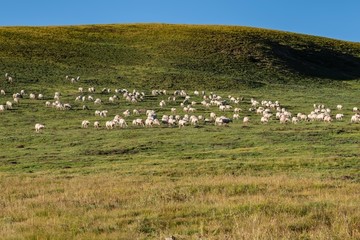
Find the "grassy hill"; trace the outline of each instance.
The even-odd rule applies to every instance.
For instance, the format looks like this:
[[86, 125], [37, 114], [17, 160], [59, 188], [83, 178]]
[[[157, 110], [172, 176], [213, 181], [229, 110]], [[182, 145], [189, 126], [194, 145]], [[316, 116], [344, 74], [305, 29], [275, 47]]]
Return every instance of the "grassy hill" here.
[[[133, 25], [106, 25], [59, 27], [0, 27], [0, 74], [9, 73], [15, 77], [14, 83], [8, 83], [0, 76], [0, 105], [11, 102], [13, 107], [0, 112], [0, 239], [163, 239], [172, 235], [178, 240], [197, 239], [360, 239], [360, 124], [350, 122], [354, 106], [359, 107], [359, 68], [360, 44], [297, 34], [243, 27], [137, 24]], [[234, 119], [228, 126], [218, 126], [201, 120], [197, 126], [171, 127], [164, 124], [148, 128], [130, 125], [135, 118], [146, 119], [145, 110], [154, 109], [159, 117], [172, 114], [171, 108], [175, 108], [182, 118], [186, 113], [180, 105], [186, 98], [178, 96], [173, 102], [173, 89], [185, 89], [196, 109], [192, 114], [206, 118], [213, 112]], [[344, 114], [343, 120], [327, 123], [320, 121], [281, 124], [275, 117], [276, 110], [271, 107], [272, 116], [267, 125], [260, 122], [261, 115], [251, 110], [251, 97], [259, 101], [279, 101], [280, 105], [295, 116], [299, 113], [308, 114], [314, 110], [313, 103], [330, 109], [333, 119], [338, 112]], [[205, 90], [208, 95], [212, 91], [235, 108], [241, 108], [239, 121], [233, 117], [234, 110], [223, 112], [215, 105], [206, 107], [200, 103], [204, 97], [195, 95], [194, 90]], [[105, 122], [128, 110], [132, 113], [136, 108], [142, 114], [124, 117], [129, 126], [125, 128], [105, 129]], [[144, 92], [144, 100], [134, 103], [127, 101], [123, 95], [114, 91], [115, 87]], [[47, 101], [54, 103], [54, 92], [60, 92], [60, 102], [71, 104], [70, 110], [60, 110], [45, 105]], [[168, 95], [151, 95], [152, 88], [168, 89]], [[65, 80], [66, 75], [81, 76], [80, 82], [73, 84]], [[23, 89], [26, 93], [16, 104], [12, 95]], [[94, 116], [95, 110], [108, 110], [107, 117]], [[46, 126], [39, 134], [34, 131], [35, 122]], [[81, 128], [81, 122], [86, 119], [92, 124], [87, 128]], [[43, 99], [30, 99], [30, 93], [43, 95]], [[89, 99], [90, 95], [103, 101], [98, 105]], [[251, 117], [248, 125], [241, 122], [244, 116]], [[92, 94], [86, 90], [93, 85], [98, 90]], [[94, 121], [100, 121], [101, 129], [93, 128]], [[111, 93], [101, 92], [102, 87], [111, 88]], [[239, 103], [231, 102], [230, 95], [238, 99]], [[78, 96], [85, 97], [86, 101], [75, 101]], [[167, 102], [165, 107], [158, 106], [161, 100]], [[118, 96], [113, 103], [108, 99], [114, 95]], [[83, 94], [78, 91], [79, 87], [85, 88]], [[337, 108], [338, 103], [343, 105], [342, 111]]]
[[269, 83], [287, 83], [306, 84], [314, 82], [334, 82], [334, 80], [351, 80], [360, 78], [360, 43], [345, 42], [326, 38], [269, 30], [245, 27], [150, 24], [127, 25], [100, 25], [53, 27], [0, 27], [0, 72], [14, 73], [19, 81], [26, 82], [48, 81], [52, 83], [62, 83], [62, 77], [69, 74], [80, 75], [89, 83], [98, 84], [118, 84], [124, 86], [178, 88], [195, 88], [200, 87], [229, 89], [245, 86], [257, 87]]

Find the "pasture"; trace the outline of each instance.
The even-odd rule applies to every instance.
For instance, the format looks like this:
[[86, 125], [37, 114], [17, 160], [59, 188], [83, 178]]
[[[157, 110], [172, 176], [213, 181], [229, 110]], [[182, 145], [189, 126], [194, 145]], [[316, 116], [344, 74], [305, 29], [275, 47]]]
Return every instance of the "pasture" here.
[[[125, 101], [121, 94], [116, 94], [113, 89], [123, 87], [116, 84], [96, 85], [97, 91], [91, 95], [102, 100], [102, 104], [96, 105], [92, 102], [75, 101], [80, 86], [85, 88], [83, 95], [88, 96], [87, 88], [93, 85], [85, 75], [78, 83], [72, 84], [64, 79], [62, 83], [46, 84], [15, 82], [11, 84], [2, 82], [1, 87], [7, 95], [0, 95], [0, 104], [12, 99], [12, 94], [24, 89], [27, 94], [11, 109], [0, 113], [1, 150], [0, 155], [0, 234], [3, 239], [162, 239], [172, 235], [179, 239], [360, 239], [360, 150], [360, 124], [350, 123], [353, 107], [359, 107], [359, 81], [311, 86], [286, 84], [282, 85], [273, 84], [257, 88], [246, 87], [230, 90], [202, 89], [184, 89], [196, 103], [194, 114], [209, 117], [210, 112], [232, 118], [233, 111], [220, 112], [217, 106], [207, 108], [201, 105], [202, 97], [193, 95], [194, 90], [213, 92], [228, 100], [228, 95], [244, 98], [240, 103], [231, 105], [242, 109], [239, 117], [250, 116], [249, 125], [237, 119], [226, 126], [219, 126], [201, 121], [197, 126], [171, 127], [164, 125], [145, 128], [131, 125], [133, 118], [147, 119], [145, 114], [124, 118], [129, 126], [125, 128], [105, 129], [105, 122], [128, 109], [155, 110], [159, 119], [174, 106], [180, 116], [185, 116], [180, 103], [185, 99], [178, 97], [175, 103], [167, 99], [177, 89], [167, 89], [167, 95], [151, 96], [151, 89], [135, 89], [145, 93], [144, 101], [133, 103]], [[261, 101], [266, 100], [277, 101], [294, 115], [300, 112], [308, 114], [313, 110], [313, 104], [323, 104], [332, 110], [331, 116], [341, 112], [345, 114], [343, 121], [321, 122], [305, 122], [280, 124], [273, 116], [267, 124], [260, 123], [261, 116], [249, 111], [251, 98]], [[72, 105], [71, 110], [58, 110], [44, 105], [46, 101], [54, 102], [53, 97], [56, 90], [61, 93], [60, 101]], [[94, 116], [94, 110], [108, 110], [107, 117]], [[29, 99], [29, 93], [44, 94], [43, 100]], [[39, 134], [34, 131], [35, 122], [46, 126]], [[87, 129], [81, 128], [81, 122], [86, 119], [91, 122]], [[120, 98], [111, 104], [107, 99], [114, 94]], [[100, 121], [101, 129], [93, 129], [93, 121]], [[112, 93], [101, 93], [101, 88], [110, 88]], [[166, 100], [166, 107], [159, 107], [160, 100]], [[344, 106], [342, 111], [336, 109], [337, 103]], [[88, 110], [81, 109], [84, 104], [88, 106]]]

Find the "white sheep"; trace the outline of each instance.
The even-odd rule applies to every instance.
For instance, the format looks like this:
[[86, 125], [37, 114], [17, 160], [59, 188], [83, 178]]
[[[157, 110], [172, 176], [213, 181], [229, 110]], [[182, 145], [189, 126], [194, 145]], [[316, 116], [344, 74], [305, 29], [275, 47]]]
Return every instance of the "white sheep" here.
[[94, 127], [95, 129], [99, 129], [100, 128], [100, 124], [99, 121], [95, 121], [94, 123]]
[[102, 99], [98, 98], [94, 101], [94, 104], [101, 104], [101, 100]]
[[351, 119], [351, 123], [359, 123], [360, 121], [360, 115], [358, 114], [356, 114], [352, 116]]
[[36, 95], [32, 93], [30, 93], [29, 98], [31, 99], [35, 99], [36, 97]]
[[187, 125], [187, 121], [183, 119], [181, 119], [181, 121], [180, 119], [178, 123], [179, 127], [180, 128], [181, 128]]
[[12, 102], [8, 101], [6, 103], [6, 108], [9, 109], [13, 109]]
[[107, 129], [113, 129], [115, 125], [115, 122], [113, 121], [106, 121], [106, 125], [105, 125]]
[[134, 119], [132, 123], [134, 126], [145, 126], [144, 121], [142, 119], [138, 118], [136, 119]]
[[243, 123], [247, 125], [250, 121], [250, 118], [248, 117], [244, 117], [243, 119]]
[[2, 88], [0, 92], [1, 95], [5, 95], [6, 94], [4, 90]]
[[337, 110], [342, 110], [343, 106], [341, 105], [337, 105], [336, 109], [337, 107]]
[[263, 118], [262, 116], [260, 121], [262, 121], [260, 122], [264, 124], [268, 123], [269, 119], [268, 118], [263, 116]]
[[5, 110], [5, 109], [4, 105], [0, 105], [0, 112], [6, 111]]
[[342, 120], [344, 116], [344, 114], [339, 114], [341, 113], [337, 114], [336, 114], [335, 118], [337, 119], [335, 120]]
[[325, 122], [326, 122], [330, 123], [332, 120], [331, 116], [327, 115], [323, 118], [324, 123]]
[[117, 120], [119, 126], [121, 127], [119, 128], [123, 128], [128, 127], [128, 126], [125, 120], [121, 118], [119, 120], [118, 118], [118, 122]]
[[82, 123], [82, 128], [88, 128], [88, 127], [90, 123], [88, 120], [83, 120]]
[[45, 128], [45, 126], [43, 124], [37, 123], [35, 125], [35, 130], [36, 132], [40, 132], [41, 130]]

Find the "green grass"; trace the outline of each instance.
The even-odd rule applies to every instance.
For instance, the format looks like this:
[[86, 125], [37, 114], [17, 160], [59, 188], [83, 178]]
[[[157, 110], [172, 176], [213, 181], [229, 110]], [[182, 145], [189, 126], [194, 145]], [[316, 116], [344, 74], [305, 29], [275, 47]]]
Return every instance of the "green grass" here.
[[[0, 113], [0, 235], [4, 239], [162, 239], [173, 234], [178, 239], [360, 239], [359, 165], [360, 124], [350, 124], [351, 108], [359, 105], [358, 96], [360, 84], [357, 70], [339, 67], [325, 74], [322, 57], [337, 53], [334, 63], [359, 56], [359, 44], [316, 37], [251, 28], [216, 26], [140, 25], [102, 25], [69, 27], [1, 28], [0, 72], [16, 74], [14, 84], [0, 81], [0, 88], [6, 91], [6, 96], [0, 95], [0, 105], [12, 99], [11, 95], [23, 89], [28, 93], [44, 93], [45, 100], [30, 100], [26, 95], [14, 109]], [[251, 122], [246, 126], [239, 119], [226, 127], [200, 124], [199, 127], [171, 128], [165, 126], [149, 128], [129, 126], [134, 116], [128, 118], [129, 129], [104, 130], [105, 122], [127, 109], [155, 109], [159, 116], [170, 113], [170, 107], [176, 107], [180, 115], [184, 114], [179, 106], [181, 99], [167, 105], [164, 109], [159, 108], [159, 102], [169, 96], [151, 97], [150, 93], [153, 88], [172, 90], [184, 88], [191, 94], [195, 90], [213, 91], [225, 98], [229, 95], [245, 98], [238, 106], [242, 108], [241, 117], [250, 116]], [[341, 111], [335, 110], [337, 104], [343, 104], [344, 121], [335, 121], [330, 124], [319, 122], [280, 125], [275, 119], [264, 125], [260, 123], [260, 116], [248, 111], [252, 97], [258, 100], [277, 100], [294, 114], [311, 112], [314, 103], [323, 104], [332, 109], [332, 116]], [[113, 105], [106, 100], [114, 94], [90, 94], [103, 99], [103, 104], [99, 106], [86, 102], [91, 110], [82, 110], [83, 102], [74, 102], [79, 86], [86, 88], [94, 85], [99, 91], [102, 87], [137, 89], [146, 93], [145, 101], [131, 105], [122, 98]], [[45, 101], [51, 101], [55, 91], [62, 92], [61, 102], [70, 103], [74, 109], [62, 112], [45, 106]], [[320, 67], [317, 73], [293, 67], [294, 61], [305, 61], [311, 49], [320, 53], [313, 58], [313, 65]], [[100, 120], [103, 127], [96, 131], [91, 124], [87, 130], [80, 127], [83, 119]], [[198, 103], [196, 113], [208, 117], [211, 111], [221, 114], [215, 106], [207, 110]], [[63, 77], [68, 74], [82, 76], [79, 83], [71, 84]], [[109, 110], [108, 117], [102, 119], [93, 115], [96, 109]], [[37, 121], [47, 126], [41, 133], [35, 133], [34, 126]], [[281, 58], [284, 52], [291, 53], [291, 59]], [[202, 98], [191, 96], [199, 103]], [[262, 60], [253, 62], [256, 56]], [[294, 48], [285, 51], [283, 47]]]

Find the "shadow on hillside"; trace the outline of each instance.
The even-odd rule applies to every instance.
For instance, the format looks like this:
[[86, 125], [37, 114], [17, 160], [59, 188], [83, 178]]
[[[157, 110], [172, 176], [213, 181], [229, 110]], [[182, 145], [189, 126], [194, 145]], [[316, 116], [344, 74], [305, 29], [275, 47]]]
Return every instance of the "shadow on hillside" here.
[[282, 45], [281, 44], [272, 42], [271, 44], [272, 48], [272, 52], [290, 71], [294, 71], [304, 76], [322, 78], [337, 80], [345, 80], [360, 79], [360, 58], [355, 56], [330, 49], [321, 47], [315, 45], [300, 49], [295, 49], [290, 46]]

